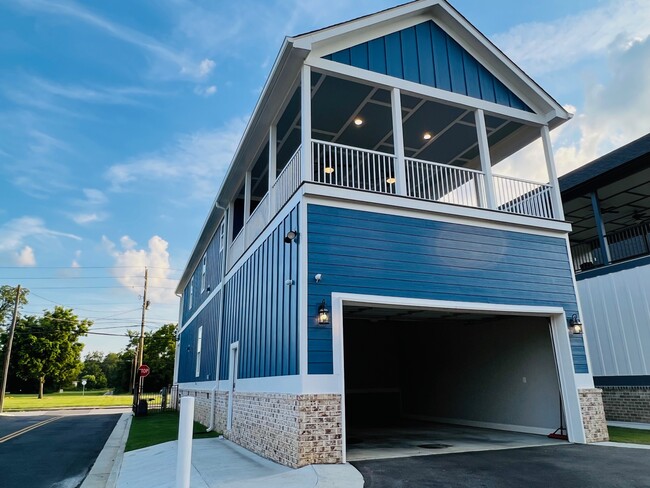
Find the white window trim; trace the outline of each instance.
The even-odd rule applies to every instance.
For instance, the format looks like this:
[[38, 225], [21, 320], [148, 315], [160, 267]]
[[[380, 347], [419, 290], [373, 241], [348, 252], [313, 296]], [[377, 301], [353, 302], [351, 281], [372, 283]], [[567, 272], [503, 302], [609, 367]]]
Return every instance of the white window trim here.
[[202, 260], [201, 277], [201, 293], [202, 293], [206, 290], [207, 280], [207, 251], [203, 256]]
[[196, 356], [195, 377], [200, 377], [201, 363], [202, 340], [202, 332], [203, 326], [198, 327], [197, 337]]
[[188, 305], [188, 309], [192, 310], [193, 300], [193, 276], [192, 279], [190, 281], [189, 292]]

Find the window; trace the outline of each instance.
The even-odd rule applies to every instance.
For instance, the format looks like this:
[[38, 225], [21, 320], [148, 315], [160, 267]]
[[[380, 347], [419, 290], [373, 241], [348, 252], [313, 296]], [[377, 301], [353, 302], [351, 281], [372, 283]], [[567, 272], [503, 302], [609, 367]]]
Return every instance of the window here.
[[202, 331], [203, 325], [198, 328], [197, 340], [196, 355], [196, 360], [195, 377], [199, 377], [200, 373], [201, 365], [201, 358], [202, 336]]
[[225, 223], [226, 222], [222, 223], [220, 228], [219, 245], [219, 251], [223, 251], [225, 242]]
[[203, 293], [206, 289], [206, 283], [207, 279], [206, 275], [207, 267], [207, 252], [203, 257], [202, 261], [201, 282], [201, 293]]
[[188, 303], [188, 309], [192, 310], [193, 294], [193, 276], [190, 282], [189, 292]]

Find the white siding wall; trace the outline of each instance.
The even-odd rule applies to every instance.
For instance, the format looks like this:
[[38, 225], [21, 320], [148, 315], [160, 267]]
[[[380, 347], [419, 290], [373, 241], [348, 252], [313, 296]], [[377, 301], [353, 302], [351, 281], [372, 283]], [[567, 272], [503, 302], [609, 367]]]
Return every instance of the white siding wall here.
[[650, 375], [650, 266], [642, 266], [605, 275], [578, 281], [578, 290], [584, 316], [583, 321], [589, 345], [589, 351], [594, 376], [631, 375]]

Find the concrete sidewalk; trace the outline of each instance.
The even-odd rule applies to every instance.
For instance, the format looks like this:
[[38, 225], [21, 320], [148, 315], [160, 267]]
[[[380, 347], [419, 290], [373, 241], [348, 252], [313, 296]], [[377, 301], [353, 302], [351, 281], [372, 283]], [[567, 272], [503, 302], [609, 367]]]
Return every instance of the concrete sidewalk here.
[[[210, 488], [214, 487], [243, 488], [261, 487], [266, 488], [307, 488], [311, 487], [328, 488], [362, 488], [364, 483], [361, 475], [352, 465], [312, 465], [297, 469], [292, 469], [263, 458], [222, 438], [193, 440], [191, 488]], [[173, 441], [130, 452], [125, 453], [117, 483], [117, 488], [158, 488], [175, 486], [177, 442]]]

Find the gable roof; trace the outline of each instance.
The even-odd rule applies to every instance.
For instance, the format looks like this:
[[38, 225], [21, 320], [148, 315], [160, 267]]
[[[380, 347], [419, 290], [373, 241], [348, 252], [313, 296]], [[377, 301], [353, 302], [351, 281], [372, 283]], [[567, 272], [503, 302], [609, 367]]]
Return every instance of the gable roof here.
[[412, 22], [433, 20], [448, 33], [453, 33], [453, 39], [457, 42], [495, 76], [508, 87], [511, 92], [537, 113], [543, 115], [551, 129], [570, 118], [570, 114], [445, 0], [416, 0], [344, 22], [285, 39], [228, 169], [177, 287], [176, 293], [182, 292], [208, 246], [224, 213], [224, 209], [237, 191], [249, 164], [253, 163], [260, 145], [266, 138], [269, 126], [282, 107], [303, 63], [312, 52], [329, 48], [330, 53], [336, 51], [335, 46], [345, 48], [357, 44], [358, 33], [366, 33], [369, 41], [378, 28], [395, 31], [400, 29], [395, 27], [401, 22]]

